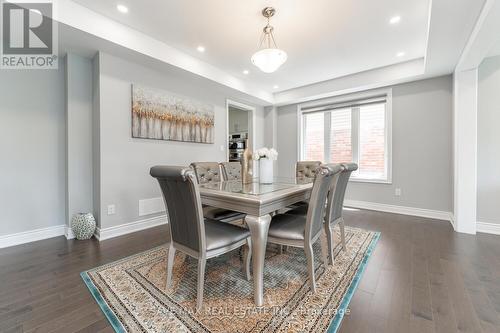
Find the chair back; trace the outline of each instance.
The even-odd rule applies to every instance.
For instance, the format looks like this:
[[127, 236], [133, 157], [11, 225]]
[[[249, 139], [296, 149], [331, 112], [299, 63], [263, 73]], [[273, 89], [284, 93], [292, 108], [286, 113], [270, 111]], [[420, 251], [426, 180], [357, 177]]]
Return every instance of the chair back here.
[[345, 164], [342, 164], [343, 170], [340, 174], [336, 185], [329, 194], [327, 210], [328, 221], [332, 222], [343, 216], [342, 213], [345, 195], [346, 190], [348, 182], [352, 172], [358, 169], [358, 165], [355, 163], [349, 163]]
[[205, 237], [204, 220], [199, 190], [194, 172], [189, 168], [173, 166], [155, 166], [150, 169], [150, 175], [158, 180], [163, 196], [167, 212], [172, 240], [173, 242], [181, 245], [186, 248], [198, 253], [205, 249]]
[[296, 164], [296, 177], [301, 178], [314, 178], [317, 170], [321, 163], [320, 161], [298, 161]]
[[222, 162], [221, 164], [220, 162], [222, 178], [224, 181], [233, 180], [241, 180], [241, 163], [239, 162]]
[[194, 171], [199, 184], [202, 184], [212, 182], [220, 182], [221, 178], [219, 166], [219, 162], [193, 162], [190, 166]]
[[342, 168], [340, 165], [326, 166], [328, 165], [323, 165], [318, 168], [314, 181], [309, 202], [305, 232], [306, 239], [310, 240], [316, 236], [322, 229], [325, 213], [325, 204], [329, 190], [332, 184], [332, 181], [336, 180], [335, 175], [341, 172]]

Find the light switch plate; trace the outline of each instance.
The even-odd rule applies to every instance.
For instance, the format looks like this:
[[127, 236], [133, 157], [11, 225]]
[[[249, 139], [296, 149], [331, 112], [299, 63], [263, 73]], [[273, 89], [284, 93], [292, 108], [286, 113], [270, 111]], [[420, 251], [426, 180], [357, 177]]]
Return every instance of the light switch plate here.
[[107, 214], [110, 215], [114, 215], [116, 212], [116, 208], [114, 204], [110, 204], [112, 205], [108, 205], [107, 208]]

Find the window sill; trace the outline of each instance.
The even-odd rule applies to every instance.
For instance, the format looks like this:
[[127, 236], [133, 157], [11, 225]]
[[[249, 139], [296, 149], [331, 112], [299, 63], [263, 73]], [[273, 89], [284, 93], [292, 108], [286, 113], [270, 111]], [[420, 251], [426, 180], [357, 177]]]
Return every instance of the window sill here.
[[351, 177], [349, 180], [349, 182], [365, 183], [382, 184], [388, 185], [392, 184], [392, 180], [387, 180], [373, 179], [369, 179], [355, 178]]

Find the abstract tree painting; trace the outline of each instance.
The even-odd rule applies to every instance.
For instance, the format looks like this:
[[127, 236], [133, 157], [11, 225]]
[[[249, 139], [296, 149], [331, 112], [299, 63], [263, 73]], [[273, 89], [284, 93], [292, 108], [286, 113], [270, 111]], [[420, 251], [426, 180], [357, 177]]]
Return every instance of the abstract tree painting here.
[[214, 143], [214, 106], [199, 102], [161, 90], [137, 85], [132, 85], [132, 137], [161, 140], [170, 140], [203, 143]]

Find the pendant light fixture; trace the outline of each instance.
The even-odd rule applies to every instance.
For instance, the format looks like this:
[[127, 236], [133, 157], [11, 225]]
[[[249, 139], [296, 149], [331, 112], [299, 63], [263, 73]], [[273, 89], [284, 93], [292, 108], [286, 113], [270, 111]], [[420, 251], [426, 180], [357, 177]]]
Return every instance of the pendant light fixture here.
[[267, 7], [262, 10], [262, 15], [267, 18], [267, 25], [263, 29], [263, 33], [260, 42], [259, 51], [253, 54], [251, 58], [252, 63], [265, 73], [271, 73], [275, 71], [287, 60], [287, 56], [286, 52], [277, 48], [273, 33], [273, 27], [269, 23], [270, 19], [275, 13], [275, 9], [271, 7]]

